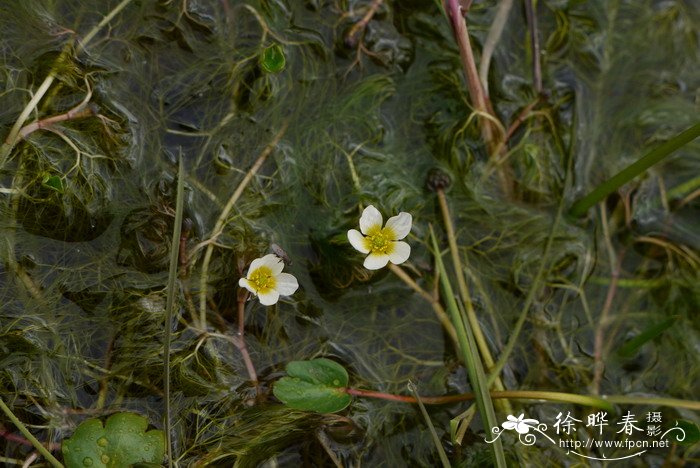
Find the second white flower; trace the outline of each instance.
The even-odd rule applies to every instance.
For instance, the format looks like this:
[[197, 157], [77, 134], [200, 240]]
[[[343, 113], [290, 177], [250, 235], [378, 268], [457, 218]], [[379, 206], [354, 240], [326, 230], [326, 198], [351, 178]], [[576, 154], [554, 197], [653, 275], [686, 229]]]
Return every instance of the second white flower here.
[[364, 261], [365, 268], [372, 270], [383, 268], [390, 261], [394, 264], [404, 263], [410, 255], [411, 249], [408, 243], [402, 241], [410, 232], [412, 224], [412, 217], [409, 213], [401, 212], [396, 216], [389, 218], [385, 226], [382, 226], [383, 220], [381, 213], [374, 206], [370, 205], [363, 211], [360, 221], [360, 232], [354, 229], [348, 230], [348, 238], [352, 246], [362, 253], [369, 254]]

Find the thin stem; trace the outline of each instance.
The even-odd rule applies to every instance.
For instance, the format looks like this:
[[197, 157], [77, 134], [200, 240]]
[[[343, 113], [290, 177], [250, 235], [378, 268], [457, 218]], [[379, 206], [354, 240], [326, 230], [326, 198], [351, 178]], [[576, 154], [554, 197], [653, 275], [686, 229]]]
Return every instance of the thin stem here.
[[244, 333], [245, 303], [249, 295], [247, 291], [241, 290], [243, 293], [239, 293], [238, 304], [238, 339], [233, 341], [235, 346], [238, 348], [241, 353], [250, 379], [257, 388], [258, 384], [258, 379], [255, 367], [249, 354], [245, 340]]
[[[631, 397], [607, 397], [603, 398], [595, 396], [580, 395], [561, 392], [537, 391], [490, 391], [491, 398], [497, 399], [539, 400], [569, 403], [599, 408], [614, 412], [613, 404], [659, 404], [662, 400], [668, 406], [693, 408], [700, 405], [700, 403], [681, 400], [650, 398], [644, 403], [637, 403], [641, 400]], [[419, 402], [415, 397], [353, 388], [345, 388], [346, 393], [353, 396], [380, 399], [405, 403], [415, 404]], [[419, 400], [428, 405], [441, 405], [467, 401], [472, 401], [476, 399], [475, 393], [458, 394], [433, 397], [421, 396]]]
[[174, 314], [176, 287], [179, 265], [179, 259], [184, 203], [184, 163], [180, 153], [177, 184], [175, 218], [171, 243], [169, 273], [167, 287], [166, 314], [164, 328], [164, 372], [165, 426], [167, 456], [169, 466], [173, 467], [172, 454], [171, 429], [170, 380], [170, 351], [172, 332], [172, 318]]
[[216, 240], [221, 233], [235, 204], [242, 194], [245, 189], [271, 152], [272, 152], [286, 131], [289, 122], [285, 122], [273, 139], [264, 149], [253, 165], [244, 177], [228, 201], [217, 220], [212, 235], [209, 239], [202, 266], [200, 278], [199, 303], [199, 327], [204, 329], [206, 324], [206, 311], [207, 283], [209, 266]]
[[437, 450], [441, 461], [444, 468], [450, 468], [451, 465], [432, 422], [425, 408], [421, 398], [418, 394], [416, 386], [411, 382], [409, 381], [407, 385], [408, 389], [413, 394], [416, 401], [419, 406], [422, 415], [427, 424]]
[[533, 82], [535, 90], [539, 95], [542, 91], [542, 80], [540, 54], [540, 49], [537, 17], [536, 12], [533, 6], [533, 0], [525, 0], [525, 7], [528, 26], [530, 33], [530, 38], [532, 51], [533, 69]]
[[0, 408], [10, 420], [41, 454], [55, 467], [63, 468], [63, 466], [38, 440], [14, 414], [9, 407], [5, 404], [4, 400], [0, 397]]
[[456, 349], [459, 349], [459, 343], [457, 337], [456, 331], [447, 314], [437, 298], [432, 295], [419, 286], [400, 266], [390, 263], [389, 266], [390, 270], [395, 274], [406, 284], [430, 303], [438, 319], [450, 337]]
[[491, 25], [486, 39], [484, 43], [479, 66], [479, 77], [486, 96], [489, 96], [488, 77], [491, 59], [495, 50], [496, 46], [500, 39], [513, 4], [513, 0], [501, 0]]
[[[461, 8], [458, 0], [446, 0], [446, 7], [458, 45], [470, 96], [477, 112], [488, 114], [493, 114], [489, 110], [484, 90], [479, 79], [474, 57], [471, 47], [467, 26], [465, 21], [461, 13]], [[484, 139], [489, 145], [493, 138], [493, 128], [488, 120], [482, 121], [482, 128]]]
[[[22, 111], [14, 124], [5, 140], [0, 148], [0, 169], [4, 166], [6, 159], [10, 154], [12, 150], [20, 139], [20, 131], [28, 117], [33, 112], [52, 84], [56, 77], [57, 73], [57, 69], [55, 65], [65, 59], [69, 52], [73, 42], [66, 44], [66, 45], [54, 64], [49, 73], [37, 90], [36, 94], [32, 98]], [[78, 45], [76, 49], [76, 55], [81, 53], [96, 34], [110, 21], [129, 4], [133, 0], [124, 0], [112, 10], [94, 27], [93, 27]]]
[[[454, 294], [443, 263], [435, 234], [430, 225], [430, 233], [437, 269], [440, 273], [440, 281], [443, 291], [443, 296], [452, 322], [456, 329], [459, 343], [459, 349], [469, 377], [469, 381], [472, 387], [477, 393], [476, 401], [481, 416], [486, 426], [493, 427], [497, 425], [494, 407], [489, 392], [490, 383], [486, 377], [478, 348], [476, 344], [472, 330], [465, 325], [456, 302]], [[496, 466], [500, 468], [506, 466], [505, 456], [501, 440], [496, 440], [492, 445]]]
[[356, 44], [356, 35], [365, 28], [383, 2], [383, 0], [373, 0], [372, 4], [369, 6], [368, 10], [361, 20], [354, 24], [346, 36], [345, 41], [346, 44], [352, 47]]
[[[468, 287], [466, 283], [464, 270], [459, 253], [454, 226], [445, 194], [443, 189], [439, 188], [437, 193], [441, 211], [445, 225], [455, 275], [457, 278], [459, 291], [464, 305], [468, 322], [474, 336], [476, 343], [485, 365], [488, 371], [491, 371], [495, 363], [483, 333], [475, 312]], [[499, 374], [493, 374], [492, 379], [489, 379], [489, 386], [493, 383], [495, 390], [505, 390], [505, 387], [501, 379]], [[509, 403], [505, 401], [500, 409], [510, 414], [512, 410]]]
[[65, 113], [41, 119], [26, 125], [19, 131], [19, 139], [24, 139], [33, 132], [41, 129], [45, 129], [56, 123], [80, 119], [95, 115], [95, 110], [90, 106], [86, 106], [84, 102]]
[[603, 361], [604, 335], [608, 325], [609, 316], [612, 306], [613, 300], [617, 291], [617, 286], [620, 274], [622, 258], [622, 253], [618, 258], [617, 263], [611, 273], [611, 280], [595, 333], [594, 340], [594, 374], [591, 386], [592, 393], [599, 394], [600, 390], [600, 386], [602, 379], [605, 366]]

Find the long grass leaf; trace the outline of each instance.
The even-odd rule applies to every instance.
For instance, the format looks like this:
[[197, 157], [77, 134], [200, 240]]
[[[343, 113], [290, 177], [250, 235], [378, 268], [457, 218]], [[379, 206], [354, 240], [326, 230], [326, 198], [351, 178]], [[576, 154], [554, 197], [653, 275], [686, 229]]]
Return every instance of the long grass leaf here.
[[440, 439], [421, 399], [414, 384], [409, 380], [408, 388], [415, 398], [419, 406], [422, 415], [427, 424], [440, 458], [443, 467], [447, 468], [451, 467], [448, 457], [440, 441]]
[[14, 414], [0, 397], [0, 408], [11, 421], [43, 456], [55, 467], [63, 468], [63, 466], [34, 436], [27, 428]]
[[579, 217], [586, 213], [589, 208], [601, 201], [610, 194], [671, 154], [678, 149], [700, 136], [700, 122], [699, 122], [661, 145], [653, 149], [644, 156], [601, 184], [583, 198], [574, 203], [568, 214], [573, 217]]
[[[487, 430], [498, 425], [491, 397], [489, 391], [489, 387], [475, 339], [470, 329], [466, 328], [460, 314], [448, 276], [441, 257], [435, 234], [431, 226], [431, 237], [438, 271], [444, 294], [444, 298], [454, 326], [456, 330], [462, 356], [466, 366], [470, 381], [476, 395], [477, 406], [482, 416], [482, 419]], [[497, 467], [506, 467], [505, 455], [500, 439], [496, 439], [492, 444]]]
[[174, 314], [174, 310], [175, 297], [177, 290], [176, 285], [179, 262], [179, 247], [183, 215], [184, 195], [184, 164], [180, 153], [177, 183], [176, 206], [175, 218], [170, 253], [170, 260], [167, 290], [166, 315], [164, 329], [164, 371], [165, 425], [166, 443], [169, 466], [172, 466], [171, 423], [170, 406], [170, 349], [172, 330], [172, 318]]

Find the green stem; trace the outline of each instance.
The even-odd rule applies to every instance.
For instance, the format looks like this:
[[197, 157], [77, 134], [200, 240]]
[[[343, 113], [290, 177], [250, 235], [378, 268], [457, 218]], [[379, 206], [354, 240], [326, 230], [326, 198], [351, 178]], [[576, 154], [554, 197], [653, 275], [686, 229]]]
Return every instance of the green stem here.
[[[626, 396], [616, 395], [601, 397], [558, 392], [542, 391], [525, 391], [516, 390], [512, 391], [490, 391], [491, 398], [498, 399], [540, 400], [575, 404], [603, 409], [610, 412], [614, 412], [613, 405], [639, 405], [662, 406], [695, 410], [700, 410], [700, 402], [668, 398], [644, 398], [633, 396]], [[415, 397], [351, 388], [345, 388], [346, 393], [353, 396], [379, 399], [414, 404], [419, 402]], [[462, 393], [464, 394], [449, 395], [433, 397], [425, 396], [420, 397], [421, 402], [428, 405], [441, 405], [474, 400], [477, 396], [473, 393]]]
[[[465, 278], [465, 271], [462, 264], [457, 243], [455, 231], [446, 196], [443, 189], [438, 189], [437, 194], [440, 207], [445, 225], [453, 266], [457, 280], [458, 286], [469, 324], [485, 366], [489, 371], [494, 367], [494, 360], [482, 331], [474, 309], [469, 290]], [[489, 388], [493, 382], [495, 390], [506, 390], [503, 384], [499, 374], [495, 373], [489, 380]], [[500, 409], [510, 414], [513, 411], [507, 401]]]
[[570, 217], [580, 217], [586, 213], [590, 208], [602, 200], [610, 194], [671, 154], [678, 149], [700, 136], [700, 122], [699, 122], [661, 145], [653, 149], [641, 158], [624, 169], [597, 187], [591, 192], [583, 198], [574, 203], [569, 212]]
[[437, 433], [426, 409], [421, 398], [418, 394], [415, 385], [409, 381], [408, 388], [413, 394], [416, 401], [419, 406], [422, 415], [427, 424], [437, 450], [444, 468], [450, 468], [451, 465]]
[[10, 420], [41, 454], [44, 457], [55, 467], [63, 468], [63, 466], [34, 436], [18, 418], [14, 414], [0, 397], [0, 408]]
[[[453, 291], [442, 260], [434, 231], [430, 225], [431, 237], [438, 271], [440, 275], [440, 280], [444, 294], [443, 298], [446, 304], [457, 333], [461, 353], [468, 373], [471, 386], [476, 392], [476, 402], [485, 426], [489, 428], [498, 426], [498, 424], [489, 391], [489, 387], [478, 348], [471, 330], [466, 327], [458, 308]], [[503, 448], [500, 439], [496, 439], [492, 445], [495, 457], [496, 467], [501, 468], [507, 467]]]
[[184, 164], [180, 153], [178, 174], [175, 217], [174, 224], [170, 255], [169, 275], [167, 286], [167, 292], [166, 313], [164, 335], [164, 374], [165, 424], [166, 444], [168, 459], [168, 465], [172, 468], [171, 418], [170, 409], [170, 350], [172, 331], [172, 320], [175, 301], [177, 276], [179, 264], [179, 258], [181, 231], [184, 207]]

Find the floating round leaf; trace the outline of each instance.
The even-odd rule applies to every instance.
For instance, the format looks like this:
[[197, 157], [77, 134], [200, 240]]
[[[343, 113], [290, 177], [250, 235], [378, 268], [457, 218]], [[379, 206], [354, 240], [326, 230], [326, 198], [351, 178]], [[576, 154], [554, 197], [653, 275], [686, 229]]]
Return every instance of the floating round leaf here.
[[345, 390], [349, 380], [347, 372], [339, 363], [323, 358], [306, 361], [291, 361], [286, 368], [288, 376], [281, 379], [276, 383], [273, 389], [274, 395], [286, 405], [294, 409], [324, 413], [330, 413], [340, 411], [349, 405], [351, 398]]

